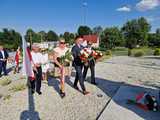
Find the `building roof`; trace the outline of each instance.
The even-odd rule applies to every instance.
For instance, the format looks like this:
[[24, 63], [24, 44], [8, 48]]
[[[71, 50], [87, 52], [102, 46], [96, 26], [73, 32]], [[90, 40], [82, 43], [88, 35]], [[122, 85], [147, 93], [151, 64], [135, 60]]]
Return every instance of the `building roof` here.
[[85, 35], [84, 34], [83, 39], [87, 41], [91, 41], [93, 43], [97, 43], [99, 38], [98, 35]]

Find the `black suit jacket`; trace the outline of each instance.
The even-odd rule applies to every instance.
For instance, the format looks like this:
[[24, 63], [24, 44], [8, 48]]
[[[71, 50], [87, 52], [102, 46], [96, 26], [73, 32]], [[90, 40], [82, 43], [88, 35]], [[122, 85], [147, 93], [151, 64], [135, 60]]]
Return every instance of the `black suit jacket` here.
[[[3, 52], [4, 51], [5, 60], [6, 59], [9, 57], [8, 53], [4, 48]], [[0, 53], [0, 59], [3, 59], [3, 56], [1, 50]]]
[[83, 64], [80, 58], [80, 51], [85, 47], [81, 46], [80, 47], [76, 44], [75, 44], [72, 49], [72, 54], [74, 58], [73, 63], [73, 65], [78, 66], [82, 66]]

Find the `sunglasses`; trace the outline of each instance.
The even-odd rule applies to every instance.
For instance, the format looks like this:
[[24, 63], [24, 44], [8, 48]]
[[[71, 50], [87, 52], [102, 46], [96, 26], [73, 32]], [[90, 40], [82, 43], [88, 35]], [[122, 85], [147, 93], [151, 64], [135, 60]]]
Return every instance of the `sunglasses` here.
[[65, 42], [60, 42], [60, 44], [65, 44]]

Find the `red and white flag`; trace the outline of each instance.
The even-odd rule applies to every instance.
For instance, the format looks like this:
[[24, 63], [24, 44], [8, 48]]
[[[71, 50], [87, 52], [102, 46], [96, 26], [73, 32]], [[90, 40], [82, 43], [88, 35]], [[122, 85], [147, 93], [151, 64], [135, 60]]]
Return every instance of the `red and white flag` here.
[[25, 75], [33, 80], [35, 78], [32, 66], [32, 62], [33, 64], [31, 53], [29, 47], [28, 47], [26, 42], [23, 38], [23, 43], [22, 41], [23, 47], [22, 45], [23, 49], [23, 68], [22, 66], [23, 75]]

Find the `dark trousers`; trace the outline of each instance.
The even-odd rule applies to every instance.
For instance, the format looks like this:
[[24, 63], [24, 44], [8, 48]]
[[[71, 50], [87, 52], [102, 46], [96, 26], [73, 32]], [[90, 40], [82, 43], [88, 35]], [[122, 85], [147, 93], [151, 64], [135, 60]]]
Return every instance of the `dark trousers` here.
[[91, 83], [95, 83], [95, 64], [90, 62], [88, 65], [89, 66], [84, 66], [83, 77], [84, 81], [86, 79], [86, 75], [87, 75], [88, 68], [90, 68], [91, 74]]
[[6, 74], [7, 76], [7, 72], [6, 68], [7, 62], [6, 61], [4, 62], [5, 61], [0, 61], [0, 76], [3, 70], [5, 76]]
[[77, 86], [78, 82], [78, 80], [83, 91], [86, 91], [85, 84], [84, 86], [84, 81], [82, 71], [83, 66], [75, 66], [77, 65], [74, 66], [76, 71], [76, 75], [74, 83], [74, 86]]
[[40, 92], [41, 88], [42, 72], [42, 68], [41, 67], [37, 67], [37, 71], [38, 72], [34, 71], [35, 76], [35, 80], [32, 80], [30, 81], [31, 85], [31, 89], [34, 90], [35, 90], [36, 87], [36, 91], [39, 92]]

